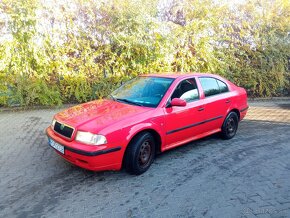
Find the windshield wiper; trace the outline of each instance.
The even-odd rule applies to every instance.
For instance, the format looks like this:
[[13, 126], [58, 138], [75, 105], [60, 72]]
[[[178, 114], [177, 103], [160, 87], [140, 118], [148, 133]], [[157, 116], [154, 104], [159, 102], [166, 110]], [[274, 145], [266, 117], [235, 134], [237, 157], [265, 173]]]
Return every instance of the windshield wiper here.
[[109, 97], [114, 101], [116, 101], [116, 98], [111, 94], [109, 94]]
[[129, 99], [115, 98], [115, 100], [127, 103], [134, 105], [140, 106], [144, 106], [141, 104], [133, 101], [127, 100]]

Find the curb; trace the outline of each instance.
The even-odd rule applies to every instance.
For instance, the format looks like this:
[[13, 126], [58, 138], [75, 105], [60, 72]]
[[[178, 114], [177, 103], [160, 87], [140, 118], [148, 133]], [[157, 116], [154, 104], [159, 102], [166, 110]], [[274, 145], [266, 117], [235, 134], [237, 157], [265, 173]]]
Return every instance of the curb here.
[[28, 111], [38, 110], [53, 109], [63, 109], [77, 105], [78, 104], [62, 104], [64, 105], [54, 106], [38, 106], [40, 105], [32, 106], [22, 106], [6, 107], [0, 108], [0, 113], [3, 112], [11, 112]]
[[251, 102], [263, 102], [270, 101], [274, 102], [281, 101], [290, 101], [290, 97], [276, 97], [260, 98], [252, 98], [248, 97], [248, 101]]
[[[0, 108], [0, 113], [3, 112], [14, 112], [23, 111], [36, 110], [55, 109], [63, 109], [77, 105], [79, 104], [63, 104], [64, 105], [56, 106], [38, 106], [40, 105], [32, 106], [22, 106], [6, 107]], [[249, 102], [276, 102], [289, 101], [290, 104], [290, 97], [277, 97], [259, 98], [250, 98], [249, 96], [248, 101]], [[82, 103], [78, 103], [80, 104]]]

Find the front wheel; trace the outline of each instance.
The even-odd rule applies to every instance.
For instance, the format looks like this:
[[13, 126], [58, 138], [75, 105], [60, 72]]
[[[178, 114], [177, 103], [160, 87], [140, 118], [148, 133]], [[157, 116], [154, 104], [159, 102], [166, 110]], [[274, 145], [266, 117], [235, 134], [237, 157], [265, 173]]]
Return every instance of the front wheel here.
[[155, 153], [155, 141], [153, 137], [150, 133], [146, 132], [143, 132], [138, 135], [132, 139], [132, 140], [129, 144], [125, 154], [125, 167], [128, 172], [132, 174], [139, 175], [147, 171], [152, 163], [154, 159]]
[[229, 139], [233, 138], [236, 134], [238, 127], [238, 115], [234, 112], [230, 112], [227, 116], [222, 126], [222, 130], [221, 135], [223, 139]]

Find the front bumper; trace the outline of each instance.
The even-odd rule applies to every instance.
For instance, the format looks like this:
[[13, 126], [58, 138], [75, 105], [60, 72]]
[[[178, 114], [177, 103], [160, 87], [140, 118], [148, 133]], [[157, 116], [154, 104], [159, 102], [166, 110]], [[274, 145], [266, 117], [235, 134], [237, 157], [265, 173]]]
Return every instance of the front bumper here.
[[94, 146], [82, 144], [74, 141], [68, 141], [55, 134], [51, 127], [48, 127], [46, 130], [47, 136], [64, 147], [64, 155], [56, 150], [55, 151], [65, 159], [71, 163], [83, 168], [90, 170], [96, 171], [111, 170], [120, 170], [122, 165], [122, 161], [124, 150], [121, 145], [113, 144], [109, 144], [98, 146]]

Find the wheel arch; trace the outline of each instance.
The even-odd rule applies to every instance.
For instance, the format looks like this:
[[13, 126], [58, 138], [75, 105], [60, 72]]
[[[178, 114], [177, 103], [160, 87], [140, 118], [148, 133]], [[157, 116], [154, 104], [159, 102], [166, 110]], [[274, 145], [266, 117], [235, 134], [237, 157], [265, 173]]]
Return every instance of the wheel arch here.
[[132, 141], [134, 138], [139, 137], [137, 136], [145, 132], [149, 132], [153, 137], [155, 141], [156, 144], [155, 149], [156, 154], [161, 153], [161, 148], [162, 140], [160, 135], [155, 129], [151, 128], [144, 128], [146, 129], [142, 129], [134, 133], [131, 137], [127, 145], [123, 156], [122, 163], [122, 167], [124, 166], [124, 162], [127, 150], [129, 145]]
[[230, 110], [227, 115], [232, 112], [235, 112], [236, 113], [238, 117], [238, 121], [240, 121], [240, 111], [238, 109], [234, 108]]

